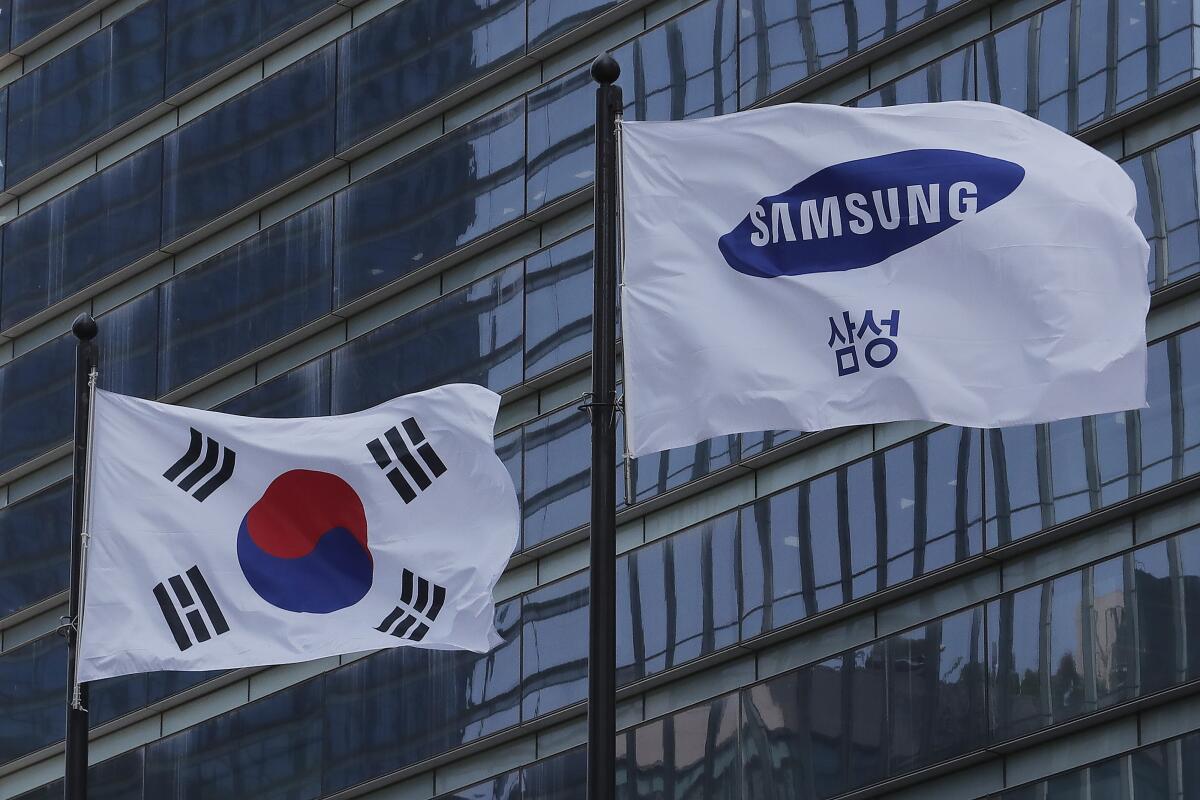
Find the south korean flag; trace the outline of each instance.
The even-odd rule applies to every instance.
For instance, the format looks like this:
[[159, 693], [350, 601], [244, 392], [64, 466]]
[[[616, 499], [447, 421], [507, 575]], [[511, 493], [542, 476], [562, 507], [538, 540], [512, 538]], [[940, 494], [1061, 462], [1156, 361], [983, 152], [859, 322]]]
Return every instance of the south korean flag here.
[[353, 415], [299, 419], [259, 419], [181, 408], [96, 390], [88, 475], [87, 543], [78, 674], [80, 682], [155, 670], [211, 670], [297, 662], [326, 656], [405, 645], [486, 652], [501, 641], [494, 627], [494, 588], [517, 541], [520, 513], [511, 478], [494, 451], [493, 432], [500, 397], [477, 385], [451, 385], [396, 399]]

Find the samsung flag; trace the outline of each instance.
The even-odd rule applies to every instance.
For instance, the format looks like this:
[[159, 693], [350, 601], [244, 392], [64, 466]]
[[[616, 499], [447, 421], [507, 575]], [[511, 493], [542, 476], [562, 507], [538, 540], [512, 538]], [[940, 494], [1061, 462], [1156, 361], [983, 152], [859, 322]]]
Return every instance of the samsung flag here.
[[90, 465], [88, 540], [78, 676], [83, 681], [153, 670], [206, 670], [296, 662], [325, 656], [404, 645], [485, 652], [495, 644], [493, 589], [516, 543], [519, 515], [513, 483], [493, 448], [493, 428], [500, 398], [480, 386], [454, 385], [400, 398], [356, 414], [308, 419], [253, 419], [172, 406], [96, 391]]
[[697, 121], [621, 125], [624, 239], [622, 306], [628, 447], [633, 456], [693, 444], [715, 435], [770, 429], [818, 430], [847, 425], [914, 419], [990, 428], [1145, 407], [1148, 245], [1134, 222], [1135, 186], [1113, 161], [1071, 137], [1015, 111], [984, 103], [950, 102], [876, 109], [791, 104]]

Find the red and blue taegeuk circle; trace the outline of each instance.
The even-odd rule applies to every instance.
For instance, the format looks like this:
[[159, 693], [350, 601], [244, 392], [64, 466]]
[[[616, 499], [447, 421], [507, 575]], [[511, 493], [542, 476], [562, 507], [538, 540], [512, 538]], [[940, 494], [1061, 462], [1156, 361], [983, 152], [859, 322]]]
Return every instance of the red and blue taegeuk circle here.
[[290, 470], [278, 476], [242, 519], [237, 540], [237, 552], [242, 571], [254, 591], [271, 605], [293, 612], [329, 613], [355, 604], [367, 594], [373, 581], [373, 560], [368, 546], [366, 517], [361, 499], [347, 482], [334, 474], [310, 470]]

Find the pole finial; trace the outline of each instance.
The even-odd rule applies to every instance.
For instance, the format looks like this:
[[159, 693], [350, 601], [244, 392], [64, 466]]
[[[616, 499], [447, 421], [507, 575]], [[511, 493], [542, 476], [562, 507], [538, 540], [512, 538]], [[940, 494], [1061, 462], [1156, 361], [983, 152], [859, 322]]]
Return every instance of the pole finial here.
[[89, 341], [96, 337], [98, 331], [98, 327], [92, 316], [85, 311], [77, 316], [72, 325], [72, 331], [76, 338], [84, 342]]
[[591, 66], [591, 74], [594, 80], [599, 83], [605, 85], [611, 84], [616, 82], [620, 75], [620, 67], [617, 61], [607, 51], [600, 54], [593, 62]]

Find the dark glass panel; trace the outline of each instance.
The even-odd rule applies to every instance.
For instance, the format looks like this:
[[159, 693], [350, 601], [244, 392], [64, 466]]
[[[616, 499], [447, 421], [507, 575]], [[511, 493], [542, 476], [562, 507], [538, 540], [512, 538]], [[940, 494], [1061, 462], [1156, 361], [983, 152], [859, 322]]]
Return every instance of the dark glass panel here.
[[626, 800], [653, 798], [657, 800], [714, 800], [740, 796], [739, 710], [737, 694], [730, 694], [643, 725], [618, 736], [617, 797]]
[[1200, 154], [1196, 151], [1200, 143], [1200, 134], [1193, 133], [1159, 146], [1122, 164], [1137, 188], [1137, 221], [1151, 248], [1149, 271], [1151, 288], [1156, 289], [1200, 272]]
[[623, 88], [626, 117], [638, 120], [675, 120], [714, 116], [736, 110], [736, 66], [735, 56], [736, 0], [708, 0], [702, 4], [643, 34], [615, 51], [613, 55], [622, 68], [618, 84]]
[[901, 104], [952, 101], [959, 100], [975, 100], [974, 47], [967, 47], [938, 60], [923, 68], [889, 83], [855, 101], [853, 105], [859, 107], [881, 107]]
[[11, 46], [17, 46], [36, 36], [88, 4], [91, 0], [13, 0], [11, 23]]
[[[1156, 26], [1149, 4], [1123, 3], [1119, 12], [1106, 0], [1085, 0], [1081, 2], [1061, 2], [984, 40], [977, 50], [980, 99], [1013, 107], [1071, 133], [1154, 97], [1198, 74], [1194, 54], [1183, 40], [1193, 35], [1195, 20], [1178, 8], [1165, 14], [1171, 21]], [[1179, 5], [1154, 3], [1155, 13], [1161, 5]]]
[[522, 269], [518, 263], [380, 327], [333, 351], [333, 387], [332, 412], [338, 414], [361, 410], [397, 396], [452, 382], [478, 383], [499, 392], [518, 384], [523, 376], [521, 363], [523, 314]]
[[[139, 748], [90, 766], [87, 772], [87, 800], [140, 800], [143, 796], [143, 771], [144, 749]], [[63, 781], [60, 779], [30, 792], [18, 796], [15, 800], [62, 800], [64, 793]]]
[[334, 0], [167, 0], [166, 67], [166, 95], [171, 96], [314, 14], [321, 9], [334, 4]]
[[735, 644], [739, 638], [740, 595], [737, 571], [737, 515], [736, 511], [641, 548], [619, 560], [617, 573], [618, 681], [623, 684], [672, 668]]
[[94, 727], [131, 712], [152, 704], [223, 674], [223, 670], [198, 672], [156, 672], [130, 675], [93, 682], [91, 688], [89, 711], [89, 725]]
[[163, 8], [161, 0], [156, 0], [125, 16], [12, 83], [9, 90], [7, 170], [6, 186], [14, 185], [99, 136], [145, 111], [163, 99]]
[[771, 800], [788, 800], [798, 797], [826, 798], [885, 777], [887, 764], [885, 666], [884, 645], [880, 643], [763, 682], [741, 692], [742, 712], [743, 796]]
[[173, 241], [313, 167], [334, 155], [335, 47], [328, 46], [165, 136], [163, 223], [163, 242]]
[[587, 415], [573, 405], [530, 422], [525, 427], [523, 527], [523, 545], [527, 548], [584, 524], [588, 521], [590, 490], [590, 430]]
[[0, 315], [0, 327], [9, 327], [62, 300], [156, 250], [159, 246], [162, 150], [157, 142], [10, 222], [4, 232], [3, 306]]
[[338, 136], [339, 150], [349, 148], [422, 107], [523, 54], [525, 43], [525, 0], [409, 0], [341, 38], [339, 42], [339, 91]]
[[289, 688], [152, 743], [146, 746], [145, 797], [183, 800], [256, 797], [265, 800], [305, 800], [321, 796], [321, 763], [323, 680], [318, 678]]
[[526, 301], [525, 360], [525, 378], [530, 379], [589, 352], [591, 344], [592, 284], [592, 250], [594, 233], [591, 228], [526, 258], [525, 297]]
[[930, 0], [923, 2], [908, 0], [831, 0], [819, 3], [798, 3], [793, 0], [739, 0], [740, 18], [738, 47], [740, 107], [744, 108], [897, 33], [945, 8], [956, 4], [960, 0]]
[[159, 393], [167, 392], [306, 325], [329, 312], [331, 302], [333, 203], [329, 198], [269, 228], [201, 264], [183, 272], [162, 286], [161, 339]]
[[523, 800], [577, 800], [580, 789], [586, 782], [586, 748], [576, 748], [540, 761], [521, 770], [522, 778]]
[[[524, 499], [523, 465], [524, 457], [523, 448], [524, 440], [523, 427], [518, 427], [507, 432], [494, 435], [494, 443], [496, 452], [508, 471], [513, 483], [519, 505], [523, 505]], [[519, 541], [517, 550], [523, 549], [523, 545]]]
[[794, 441], [805, 434], [797, 431], [764, 431], [739, 434], [741, 459], [746, 459], [758, 455], [781, 445]]
[[[672, 449], [634, 459], [630, 472], [633, 480], [635, 502], [639, 502], [656, 496], [695, 480], [738, 461], [740, 439], [739, 435], [727, 435], [704, 441], [696, 445]], [[618, 432], [618, 442], [622, 441], [623, 432]]]
[[218, 406], [214, 410], [226, 413], [247, 416], [275, 418], [286, 418], [324, 416], [329, 414], [330, 391], [329, 356], [323, 356], [311, 362], [291, 370], [256, 387]]
[[622, 0], [528, 0], [528, 40], [530, 50], [538, 47], [607, 10], [619, 6]]
[[505, 643], [485, 655], [404, 647], [384, 650], [326, 675], [324, 754], [325, 774], [323, 792], [328, 794], [400, 768], [516, 724], [519, 720], [519, 706], [522, 640], [520, 602], [515, 600], [497, 607], [496, 626]]
[[749, 638], [803, 618], [816, 611], [815, 582], [810, 557], [802, 567], [801, 548], [810, 553], [812, 534], [808, 524], [808, 484], [803, 485], [770, 496], [741, 509], [740, 529], [741, 557], [740, 561], [743, 602], [741, 633], [743, 638]]
[[523, 649], [522, 720], [527, 720], [585, 699], [587, 688], [587, 639], [579, 633], [588, 628], [588, 573], [584, 572], [539, 588], [524, 595], [522, 599], [522, 645]]
[[[0, 473], [69, 440], [73, 423], [74, 337], [67, 333], [0, 367]], [[152, 291], [99, 317], [100, 331], [100, 387], [111, 391], [152, 398], [155, 388], [155, 366], [157, 334], [157, 291]]]
[[1140, 549], [1133, 554], [1137, 620], [1137, 689], [1139, 694], [1159, 691], [1200, 676], [1200, 642], [1191, 633], [1200, 623], [1200, 533], [1190, 532]]
[[71, 494], [69, 480], [0, 509], [0, 617], [4, 617], [67, 588], [69, 578], [68, 563], [70, 540]]
[[595, 159], [594, 142], [595, 86], [588, 68], [576, 71], [531, 93], [528, 97], [528, 177], [527, 192], [529, 212], [534, 211], [577, 190], [590, 186], [593, 180]]
[[1085, 590], [1090, 592], [1091, 619], [1085, 618], [1085, 634], [1090, 631], [1092, 654], [1091, 676], [1087, 689], [1094, 696], [1095, 709], [1102, 709], [1131, 699], [1139, 692], [1135, 682], [1137, 670], [1136, 617], [1137, 606], [1134, 597], [1135, 584], [1132, 559], [1120, 558], [1106, 561], [1084, 571]]
[[977, 607], [889, 638], [886, 644], [888, 659], [888, 712], [890, 764], [889, 774], [898, 774], [927, 766], [982, 747], [987, 736], [984, 608]]
[[519, 100], [446, 136], [336, 194], [337, 233], [335, 256], [335, 306], [340, 307], [370, 291], [406, 275], [437, 258], [521, 216], [524, 210], [524, 125], [523, 102]]
[[49, 634], [16, 649], [0, 654], [0, 713], [0, 764], [61, 740], [64, 735], [65, 716], [63, 708], [66, 691], [66, 656], [65, 639], [53, 634]]

